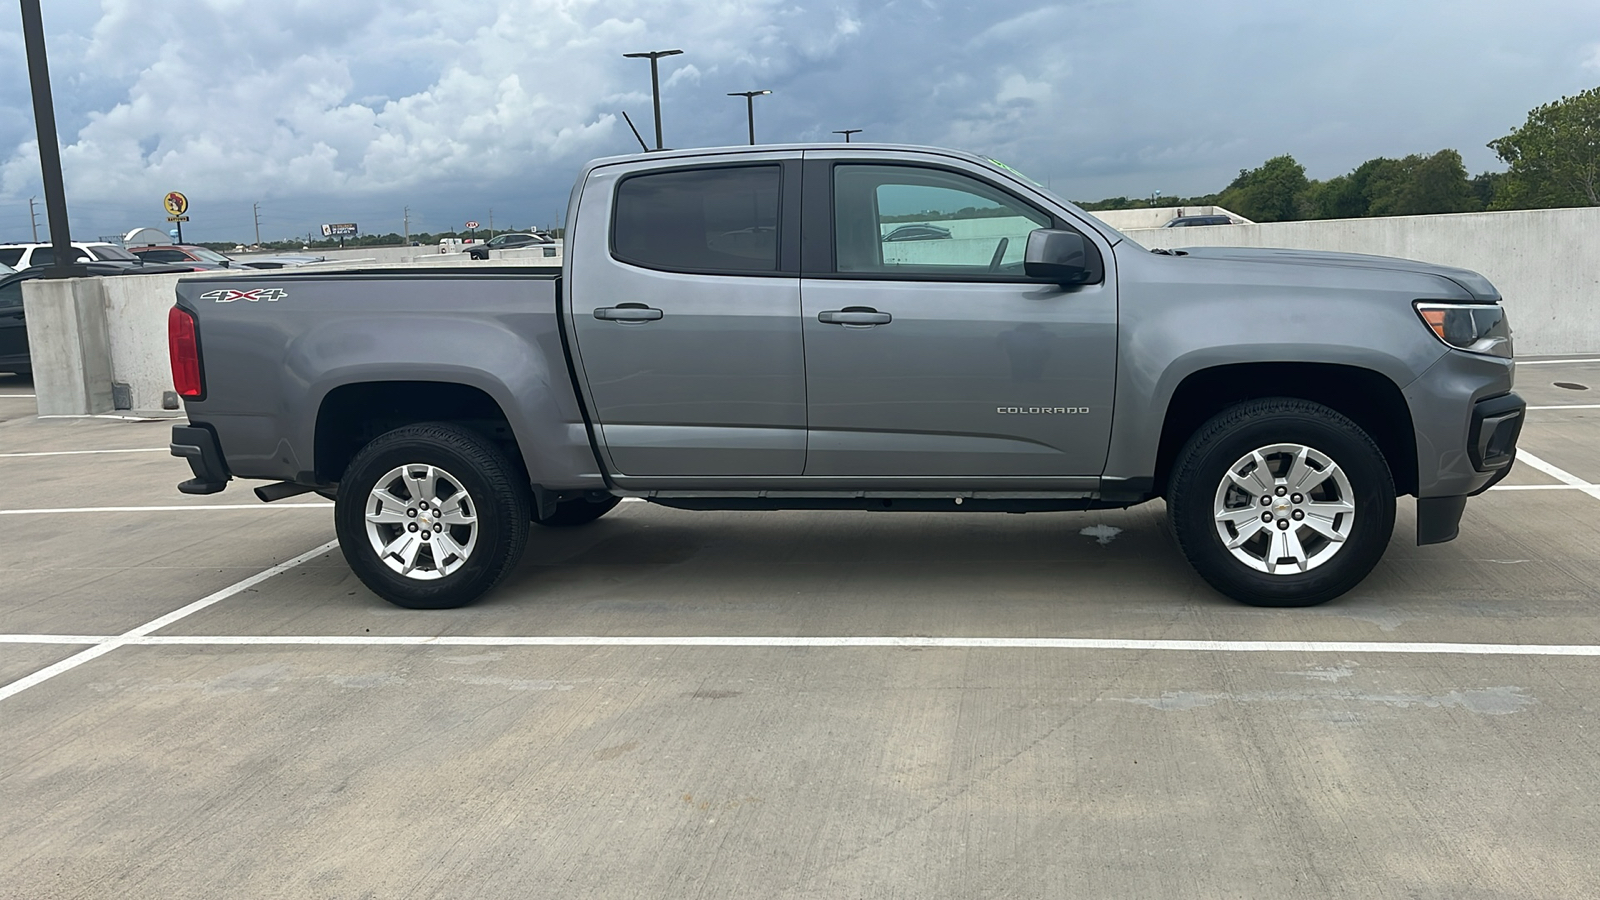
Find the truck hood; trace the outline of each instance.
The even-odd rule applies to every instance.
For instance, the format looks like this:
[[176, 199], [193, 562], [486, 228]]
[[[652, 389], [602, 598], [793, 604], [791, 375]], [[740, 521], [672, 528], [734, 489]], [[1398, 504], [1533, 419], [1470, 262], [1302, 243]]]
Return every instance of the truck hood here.
[[1184, 248], [1183, 252], [1194, 257], [1245, 262], [1258, 262], [1293, 265], [1310, 265], [1339, 268], [1365, 268], [1435, 275], [1455, 283], [1468, 292], [1475, 301], [1499, 302], [1501, 294], [1484, 276], [1471, 270], [1404, 259], [1373, 255], [1304, 250], [1210, 247]]

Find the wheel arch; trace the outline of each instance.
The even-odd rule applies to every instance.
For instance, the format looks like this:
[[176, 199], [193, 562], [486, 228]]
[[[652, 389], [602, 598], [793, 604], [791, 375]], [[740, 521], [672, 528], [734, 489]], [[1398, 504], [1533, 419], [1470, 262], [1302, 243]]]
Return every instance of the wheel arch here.
[[321, 483], [337, 483], [358, 451], [377, 436], [404, 426], [426, 422], [445, 422], [470, 428], [497, 444], [514, 463], [523, 466], [523, 456], [512, 423], [501, 403], [482, 388], [460, 382], [415, 380], [374, 380], [343, 383], [329, 390], [320, 401], [314, 425], [313, 462], [315, 477]]
[[1418, 480], [1416, 436], [1410, 409], [1400, 388], [1390, 377], [1369, 368], [1327, 362], [1250, 362], [1207, 367], [1187, 374], [1174, 390], [1165, 409], [1154, 474], [1154, 492], [1165, 497], [1177, 455], [1192, 434], [1215, 415], [1239, 402], [1270, 397], [1288, 397], [1320, 403], [1350, 418], [1373, 438], [1383, 454], [1399, 494], [1415, 494]]

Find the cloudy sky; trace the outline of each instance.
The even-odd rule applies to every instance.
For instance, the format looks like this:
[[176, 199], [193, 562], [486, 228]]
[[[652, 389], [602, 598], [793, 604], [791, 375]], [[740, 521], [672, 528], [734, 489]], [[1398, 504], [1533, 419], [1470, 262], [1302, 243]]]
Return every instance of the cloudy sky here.
[[[580, 162], [637, 148], [618, 112], [626, 109], [650, 140], [649, 64], [620, 57], [628, 51], [682, 47], [686, 55], [663, 61], [665, 141], [676, 148], [744, 142], [744, 103], [728, 91], [771, 89], [756, 101], [757, 136], [762, 142], [826, 140], [833, 129], [862, 128], [860, 139], [953, 146], [997, 156], [1072, 198], [1207, 192], [1274, 154], [1292, 153], [1317, 177], [1332, 177], [1373, 156], [1459, 148], [1472, 172], [1498, 167], [1484, 144], [1521, 123], [1530, 107], [1600, 84], [1600, 16], [1596, 0], [1315, 0], [1013, 0], [1009, 2], [742, 0], [368, 0], [45, 0], [44, 11], [73, 233], [83, 239], [161, 223], [163, 192], [180, 189], [191, 198], [191, 240], [246, 240], [253, 232], [252, 203], [260, 202], [263, 238], [301, 234], [323, 222], [357, 221], [365, 231], [398, 231], [408, 205], [414, 231], [457, 228], [467, 219], [521, 226], [557, 223]], [[42, 194], [17, 3], [0, 3], [0, 240], [28, 237], [28, 197]]]

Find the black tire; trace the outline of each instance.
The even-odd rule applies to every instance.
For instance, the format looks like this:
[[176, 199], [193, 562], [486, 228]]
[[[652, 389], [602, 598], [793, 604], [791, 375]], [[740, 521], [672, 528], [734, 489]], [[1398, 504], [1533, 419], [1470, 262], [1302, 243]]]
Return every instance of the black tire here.
[[[531, 489], [517, 467], [492, 443], [473, 431], [445, 423], [427, 423], [402, 427], [377, 437], [356, 454], [340, 482], [335, 509], [336, 531], [342, 552], [352, 569], [370, 590], [397, 606], [414, 609], [442, 609], [466, 606], [488, 592], [513, 568], [524, 550], [530, 529]], [[436, 466], [464, 489], [476, 519], [475, 544], [456, 569], [428, 580], [403, 574], [386, 563], [367, 532], [366, 514], [379, 480], [397, 468], [412, 466]], [[439, 567], [428, 548], [429, 559], [418, 564]], [[444, 517], [439, 517], [439, 528], [446, 527]], [[420, 561], [423, 550], [412, 552]], [[456, 498], [451, 492], [442, 503]]]
[[543, 519], [534, 519], [535, 523], [544, 527], [557, 528], [574, 527], [591, 523], [617, 507], [621, 501], [621, 497], [611, 496], [598, 502], [580, 498], [560, 502], [552, 515]]
[[[1372, 438], [1349, 418], [1321, 404], [1298, 399], [1274, 398], [1243, 402], [1217, 415], [1193, 434], [1176, 458], [1167, 497], [1169, 520], [1182, 551], [1196, 571], [1219, 592], [1247, 605], [1266, 607], [1303, 607], [1322, 603], [1348, 592], [1368, 575], [1384, 553], [1393, 531], [1396, 495], [1392, 475], [1383, 454]], [[1312, 533], [1310, 540], [1320, 548], [1333, 548], [1327, 558], [1303, 571], [1269, 574], [1237, 558], [1220, 536], [1216, 501], [1223, 481], [1235, 463], [1257, 450], [1280, 444], [1307, 446], [1333, 460], [1348, 481], [1354, 511], [1345, 540], [1337, 544]], [[1272, 539], [1271, 525], [1262, 524], [1254, 547]], [[1270, 503], [1260, 508], [1264, 516], [1289, 516]], [[1277, 555], [1277, 568], [1288, 568], [1283, 557]], [[1305, 535], [1299, 525], [1290, 524], [1288, 530]]]

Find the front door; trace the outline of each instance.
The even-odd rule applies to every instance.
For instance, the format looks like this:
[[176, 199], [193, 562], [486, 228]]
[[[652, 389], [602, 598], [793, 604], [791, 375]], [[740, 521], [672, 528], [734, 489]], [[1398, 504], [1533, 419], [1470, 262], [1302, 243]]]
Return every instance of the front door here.
[[815, 163], [808, 156], [806, 178], [831, 178], [829, 191], [806, 190], [808, 202], [831, 200], [834, 238], [831, 271], [813, 273], [809, 263], [802, 289], [809, 420], [807, 477], [911, 477], [1098, 476], [1103, 470], [1109, 441], [1116, 357], [1116, 294], [1110, 254], [1102, 253], [1105, 276], [1099, 283], [1065, 288], [1028, 279], [1021, 266], [1028, 235], [1035, 228], [1070, 227], [1065, 221], [977, 173], [951, 168], [828, 160]]
[[616, 472], [625, 477], [695, 476], [702, 477], [800, 475], [804, 464], [806, 411], [798, 278], [799, 162], [797, 154], [741, 156], [738, 162], [665, 169], [655, 162], [596, 168], [587, 179], [569, 248], [574, 249], [567, 292], [578, 367], [601, 442]]

